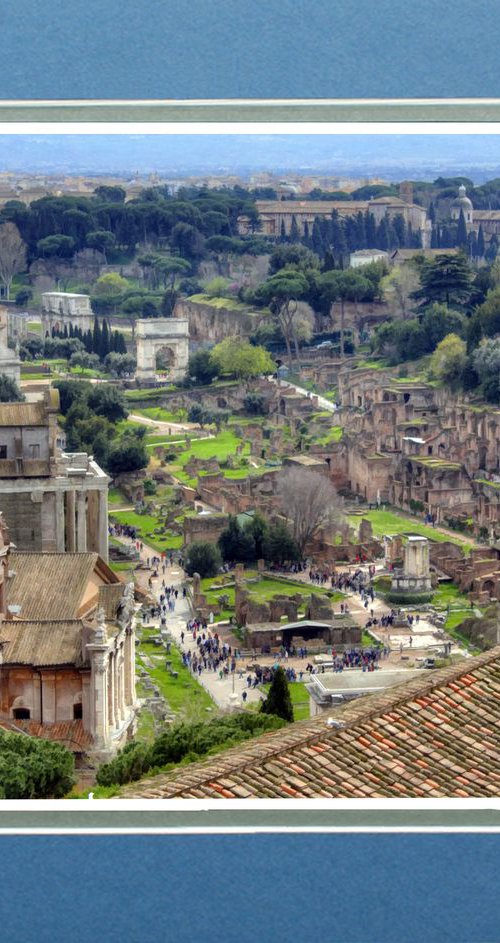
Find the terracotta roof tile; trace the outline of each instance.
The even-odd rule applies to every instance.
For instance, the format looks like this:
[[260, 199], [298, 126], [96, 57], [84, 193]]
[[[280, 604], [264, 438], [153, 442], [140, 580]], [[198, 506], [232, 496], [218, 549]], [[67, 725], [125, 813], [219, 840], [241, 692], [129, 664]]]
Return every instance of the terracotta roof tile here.
[[459, 665], [433, 672], [384, 693], [358, 699], [337, 710], [335, 715], [344, 725], [340, 728], [327, 727], [325, 715], [299, 723], [231, 749], [218, 756], [128, 787], [123, 792], [123, 797], [223, 797], [224, 792], [246, 798], [313, 797], [448, 797], [478, 797], [498, 794], [500, 788], [500, 647]]

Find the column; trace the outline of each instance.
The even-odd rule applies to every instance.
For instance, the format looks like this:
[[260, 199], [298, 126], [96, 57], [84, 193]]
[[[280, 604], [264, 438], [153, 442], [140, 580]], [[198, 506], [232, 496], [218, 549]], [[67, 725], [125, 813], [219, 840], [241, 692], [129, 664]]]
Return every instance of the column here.
[[108, 563], [108, 503], [107, 484], [106, 491], [99, 491], [98, 496], [98, 551], [103, 560]]
[[66, 543], [68, 552], [74, 552], [76, 548], [75, 517], [75, 491], [66, 491]]
[[86, 510], [86, 495], [84, 491], [79, 491], [77, 494], [77, 548], [78, 552], [83, 552], [87, 550], [87, 533]]
[[125, 647], [124, 651], [125, 655], [125, 675], [125, 701], [127, 706], [132, 706], [135, 702], [135, 636], [132, 628], [126, 628]]
[[60, 491], [56, 491], [55, 495], [56, 505], [56, 552], [65, 552], [65, 526], [64, 503], [64, 492]]
[[106, 744], [108, 740], [109, 721], [108, 714], [108, 661], [107, 654], [96, 654], [92, 660], [93, 702], [93, 724], [91, 728], [91, 732], [95, 737], [98, 743], [102, 744]]
[[120, 650], [120, 669], [119, 667], [120, 675], [120, 709], [123, 721], [126, 719], [127, 713], [125, 690], [125, 649], [123, 643]]
[[114, 666], [115, 658], [113, 653], [110, 653], [108, 663], [108, 719], [109, 727], [112, 728], [116, 726], [115, 713], [115, 687]]

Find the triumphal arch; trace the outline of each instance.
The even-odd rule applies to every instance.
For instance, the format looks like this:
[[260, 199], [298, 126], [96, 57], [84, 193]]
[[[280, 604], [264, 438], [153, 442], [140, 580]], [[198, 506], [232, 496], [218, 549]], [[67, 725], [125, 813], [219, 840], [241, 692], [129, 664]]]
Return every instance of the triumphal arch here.
[[177, 381], [182, 379], [186, 376], [189, 354], [189, 324], [188, 319], [178, 318], [137, 319], [136, 325], [137, 363], [136, 376], [137, 380], [153, 380], [160, 375], [165, 374], [169, 380]]

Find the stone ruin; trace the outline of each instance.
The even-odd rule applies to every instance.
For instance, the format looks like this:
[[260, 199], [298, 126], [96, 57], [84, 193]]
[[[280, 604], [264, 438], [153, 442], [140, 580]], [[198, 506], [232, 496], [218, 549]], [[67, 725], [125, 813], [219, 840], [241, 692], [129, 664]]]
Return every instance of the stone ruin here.
[[410, 604], [413, 598], [418, 597], [418, 602], [424, 602], [423, 596], [432, 597], [432, 586], [430, 570], [429, 542], [426, 538], [418, 536], [409, 536], [404, 545], [404, 560], [402, 569], [396, 568], [393, 572], [389, 598], [398, 597], [397, 601], [401, 601], [400, 597], [404, 597]]

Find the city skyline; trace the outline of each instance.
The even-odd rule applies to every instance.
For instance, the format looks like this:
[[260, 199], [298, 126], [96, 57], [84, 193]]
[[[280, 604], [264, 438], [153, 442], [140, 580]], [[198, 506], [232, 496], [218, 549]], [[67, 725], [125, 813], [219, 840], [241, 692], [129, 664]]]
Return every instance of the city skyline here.
[[428, 180], [443, 174], [468, 176], [478, 183], [500, 174], [500, 141], [498, 135], [476, 134], [306, 134], [292, 132], [288, 134], [107, 134], [0, 134], [0, 168], [5, 172], [21, 174], [104, 174], [127, 175], [156, 173], [173, 176], [204, 174], [248, 175], [266, 170], [272, 173], [308, 172], [329, 175], [383, 175], [391, 179], [401, 179], [406, 176]]

